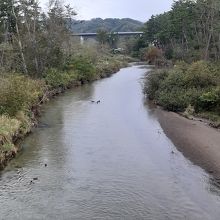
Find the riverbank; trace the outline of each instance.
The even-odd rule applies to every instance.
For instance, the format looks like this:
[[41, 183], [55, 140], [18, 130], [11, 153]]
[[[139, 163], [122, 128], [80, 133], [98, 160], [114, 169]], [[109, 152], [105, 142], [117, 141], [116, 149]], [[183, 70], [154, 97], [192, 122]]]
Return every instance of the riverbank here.
[[200, 166], [217, 178], [220, 178], [220, 132], [216, 129], [210, 127], [203, 122], [194, 120], [187, 119], [176, 113], [162, 110], [159, 108], [156, 109], [156, 114], [163, 129], [166, 134], [171, 140], [178, 149], [180, 151], [195, 164]]
[[[4, 168], [10, 160], [16, 156], [20, 149], [18, 142], [30, 133], [32, 128], [37, 125], [39, 114], [40, 116], [40, 106], [44, 103], [68, 89], [80, 86], [102, 78], [108, 77], [120, 70], [121, 67], [126, 67], [131, 59], [125, 56], [116, 56], [114, 57], [108, 57], [103, 60], [103, 58], [97, 61], [95, 65], [92, 64], [87, 61], [80, 59], [74, 62], [74, 66], [68, 69], [68, 72], [60, 72], [57, 70], [51, 70], [47, 76], [39, 82], [39, 80], [34, 80], [21, 76], [12, 76], [10, 80], [5, 80], [9, 85], [7, 88], [11, 91], [6, 95], [12, 100], [9, 105], [7, 100], [5, 100], [6, 105], [5, 109], [9, 111], [4, 114], [0, 115], [0, 170]], [[23, 109], [16, 109], [12, 107], [16, 104], [21, 105]], [[18, 85], [12, 95], [12, 93], [14, 84]], [[81, 61], [85, 61], [85, 63], [81, 63]], [[23, 82], [23, 86], [19, 86]], [[21, 90], [25, 92], [20, 93]], [[25, 100], [24, 105], [22, 102]], [[28, 88], [24, 86], [28, 85]]]
[[205, 61], [200, 60], [191, 64], [188, 64], [182, 61], [177, 63], [171, 68], [158, 69], [154, 69], [148, 74], [146, 78], [144, 91], [148, 98], [166, 110], [180, 113], [184, 116], [190, 118], [194, 116], [197, 117], [203, 118], [210, 121], [209, 123], [211, 127], [220, 128], [220, 70], [219, 65]]
[[171, 68], [157, 69], [153, 69], [146, 77], [144, 92], [147, 98], [151, 100], [158, 106], [156, 111], [160, 123], [165, 132], [179, 150], [194, 163], [200, 166], [213, 175], [218, 178], [220, 177], [220, 133], [218, 129], [220, 126], [220, 80], [219, 82], [220, 76], [219, 66], [213, 63], [202, 61], [198, 61], [191, 64], [188, 64], [184, 62], [178, 62]]

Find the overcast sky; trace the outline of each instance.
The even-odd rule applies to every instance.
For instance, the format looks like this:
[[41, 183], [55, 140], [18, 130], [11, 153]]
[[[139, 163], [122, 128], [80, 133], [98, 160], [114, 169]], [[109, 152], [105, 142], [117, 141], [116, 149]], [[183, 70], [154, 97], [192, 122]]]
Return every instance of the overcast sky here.
[[[146, 21], [153, 15], [161, 13], [170, 10], [173, 0], [65, 0], [65, 3], [70, 3], [72, 7], [76, 10], [77, 14], [78, 14], [77, 19], [84, 20], [88, 20], [92, 18], [98, 18], [96, 17], [107, 18], [131, 18], [142, 21]], [[40, 4], [45, 6], [48, 0], [39, 0]]]

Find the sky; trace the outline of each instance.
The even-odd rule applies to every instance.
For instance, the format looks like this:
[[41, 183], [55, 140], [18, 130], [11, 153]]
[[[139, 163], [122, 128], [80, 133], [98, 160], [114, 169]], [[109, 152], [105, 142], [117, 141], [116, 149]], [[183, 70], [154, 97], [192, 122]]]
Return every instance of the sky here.
[[[88, 20], [92, 18], [98, 18], [96, 17], [105, 18], [130, 18], [145, 22], [153, 15], [159, 14], [164, 12], [170, 10], [173, 0], [65, 0], [65, 4], [70, 4], [73, 9], [77, 12], [76, 18], [80, 20]], [[46, 7], [46, 3], [49, 0], [39, 0], [41, 6]]]

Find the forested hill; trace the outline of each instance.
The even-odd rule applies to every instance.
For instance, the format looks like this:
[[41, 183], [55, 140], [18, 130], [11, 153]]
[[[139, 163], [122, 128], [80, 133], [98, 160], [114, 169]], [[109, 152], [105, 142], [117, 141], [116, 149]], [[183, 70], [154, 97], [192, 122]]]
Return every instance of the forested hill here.
[[87, 20], [73, 20], [71, 25], [72, 29], [72, 31], [76, 33], [89, 32], [96, 32], [101, 29], [111, 32], [116, 32], [131, 31], [135, 31], [140, 30], [140, 29], [143, 25], [143, 23], [139, 21], [128, 18], [119, 19], [113, 18], [102, 19], [100, 18], [93, 18], [95, 19]]

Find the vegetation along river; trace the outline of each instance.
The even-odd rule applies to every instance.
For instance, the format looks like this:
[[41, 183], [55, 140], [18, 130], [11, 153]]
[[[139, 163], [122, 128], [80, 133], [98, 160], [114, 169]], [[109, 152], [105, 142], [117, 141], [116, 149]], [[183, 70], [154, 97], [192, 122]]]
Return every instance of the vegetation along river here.
[[[32, 134], [28, 136], [22, 144], [23, 149], [19, 156], [0, 174], [0, 219], [74, 219], [78, 220], [97, 219], [107, 219], [143, 220], [147, 219], [166, 220], [186, 219], [193, 220], [202, 219], [206, 220], [213, 219], [218, 220], [220, 215], [220, 191], [218, 186], [208, 174], [199, 167], [194, 165], [180, 153], [166, 136], [159, 123], [154, 109], [144, 102], [142, 91], [142, 78], [147, 70], [138, 66], [132, 66], [123, 69], [111, 77], [71, 90], [51, 101], [44, 106], [39, 126]], [[89, 100], [101, 100], [99, 104], [93, 103]]]

